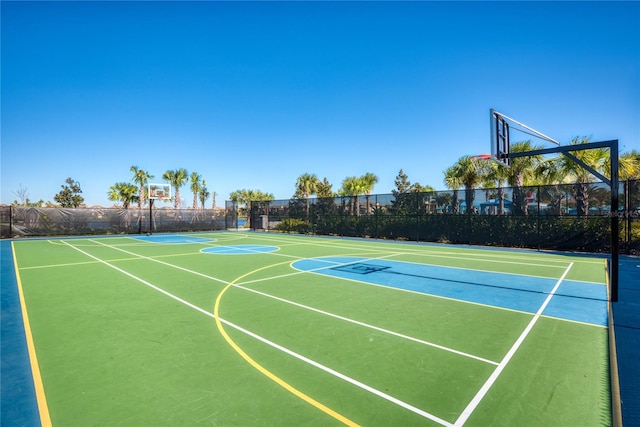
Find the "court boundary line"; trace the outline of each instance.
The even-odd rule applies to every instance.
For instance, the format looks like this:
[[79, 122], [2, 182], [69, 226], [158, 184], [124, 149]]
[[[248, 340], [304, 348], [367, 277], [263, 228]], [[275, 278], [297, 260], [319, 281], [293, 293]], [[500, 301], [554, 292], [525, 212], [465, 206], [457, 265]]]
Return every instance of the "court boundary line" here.
[[[401, 261], [408, 263], [469, 271], [476, 271], [497, 274], [502, 274], [526, 277], [540, 278], [544, 279], [555, 280], [554, 276], [544, 276], [489, 270], [485, 270], [474, 268], [470, 268], [412, 261]], [[519, 261], [506, 261], [498, 259], [494, 260], [490, 259], [474, 258], [468, 258], [464, 258], [472, 261], [497, 263], [561, 269], [565, 267], [567, 260], [556, 260], [550, 259], [544, 260], [551, 262], [560, 263], [563, 265], [551, 265], [531, 263], [525, 260]], [[433, 251], [423, 251], [419, 252], [417, 249], [413, 251], [394, 251], [395, 255], [409, 255], [441, 258], [448, 259], [460, 259], [460, 255], [466, 254], [454, 254], [446, 255]], [[389, 253], [383, 249], [371, 248], [363, 248], [351, 245], [335, 245], [310, 243], [313, 246], [324, 246], [332, 248], [341, 248], [359, 250], [364, 250], [367, 252], [380, 253], [378, 252]], [[290, 237], [280, 239], [273, 237], [258, 235], [259, 240], [263, 238], [268, 240], [285, 241]], [[582, 280], [571, 280], [575, 282], [586, 283], [606, 286], [606, 283], [591, 282]], [[315, 236], [305, 236], [301, 238], [298, 236], [290, 236], [291, 238], [300, 240], [307, 237], [318, 238]], [[591, 264], [600, 264], [602, 261], [579, 261]], [[473, 248], [473, 252], [482, 252], [487, 250]], [[509, 254], [509, 251], [501, 251], [500, 254]], [[393, 244], [396, 242], [377, 242], [387, 244]], [[577, 263], [576, 259], [570, 262]], [[360, 242], [364, 244], [369, 242]], [[305, 245], [309, 243], [300, 243]], [[314, 259], [312, 258], [303, 258], [306, 259]]]
[[[261, 234], [245, 235], [248, 237], [255, 237], [260, 239], [277, 240], [282, 240], [293, 239], [301, 242], [305, 239], [316, 239], [328, 242], [336, 242], [354, 241], [360, 243], [367, 243], [385, 245], [395, 245], [400, 246], [406, 251], [407, 247], [414, 247], [417, 252], [419, 248], [421, 253], [427, 252], [431, 256], [458, 259], [462, 256], [473, 255], [483, 256], [489, 258], [498, 258], [506, 256], [519, 259], [527, 259], [527, 255], [531, 255], [542, 258], [543, 261], [555, 262], [563, 264], [557, 268], [563, 268], [566, 264], [566, 260], [556, 260], [558, 254], [522, 249], [524, 251], [528, 251], [528, 254], [521, 253], [517, 253], [512, 250], [498, 249], [491, 247], [491, 250], [485, 248], [471, 247], [460, 245], [459, 249], [461, 253], [449, 252], [443, 252], [434, 244], [426, 244], [423, 242], [402, 242], [385, 240], [363, 239], [356, 239], [344, 237], [311, 236], [295, 235], [290, 234], [275, 236], [268, 236]], [[584, 260], [570, 259], [575, 263], [580, 263], [597, 264], [601, 262], [592, 260], [588, 258]], [[477, 261], [502, 262], [500, 259], [493, 260], [489, 259], [474, 259]], [[511, 262], [509, 263], [532, 265], [530, 262]], [[355, 248], [347, 243], [339, 245], [342, 247]], [[545, 264], [539, 264], [543, 267], [550, 267]], [[406, 253], [413, 253], [413, 249]], [[562, 254], [566, 257], [566, 252]], [[371, 249], [374, 250], [383, 250], [381, 249]], [[319, 245], [325, 245], [325, 242]], [[328, 245], [334, 247], [337, 245]], [[473, 252], [471, 255], [467, 252]]]
[[[478, 356], [422, 340], [382, 328], [363, 322], [341, 316], [279, 297], [258, 291], [244, 286], [245, 284], [260, 282], [309, 273], [313, 273], [317, 271], [335, 267], [337, 265], [347, 265], [368, 260], [382, 259], [396, 255], [390, 254], [376, 258], [361, 258], [351, 262], [338, 264], [334, 262], [327, 262], [328, 265], [307, 271], [294, 268], [294, 272], [251, 281], [243, 282], [234, 286], [244, 290], [255, 293], [315, 312], [342, 320], [402, 338], [446, 351], [466, 357], [478, 360], [489, 364], [496, 365], [499, 363]], [[160, 263], [166, 266], [174, 268], [206, 278], [211, 279], [228, 285], [228, 283], [220, 279], [192, 270], [142, 255], [133, 253], [118, 247], [107, 245], [96, 241], [100, 245], [132, 255], [138, 259], [142, 259]], [[315, 259], [313, 258], [303, 258], [291, 255], [280, 254], [280, 255], [300, 260]], [[404, 289], [393, 288], [389, 288], [402, 291]], [[268, 266], [279, 265], [283, 263], [279, 263]], [[421, 295], [428, 295], [430, 294], [417, 293]], [[467, 302], [465, 301], [452, 299], [456, 301]], [[290, 263], [296, 261], [284, 261]]]
[[[434, 298], [443, 299], [465, 304], [470, 304], [498, 310], [503, 310], [517, 313], [521, 313], [528, 316], [534, 315], [535, 313], [527, 311], [505, 307], [498, 306], [477, 302], [464, 300], [440, 295], [426, 293], [409, 289], [400, 288], [387, 285], [370, 282], [348, 277], [339, 277], [339, 279], [356, 283], [404, 292]], [[542, 317], [548, 318], [554, 320], [566, 322], [576, 323], [588, 326], [600, 328], [607, 328], [607, 325], [602, 325], [543, 314]], [[255, 283], [272, 279], [294, 275], [295, 273], [285, 275], [275, 276], [271, 278], [267, 278], [244, 282], [243, 284]], [[313, 274], [322, 274], [316, 272], [329, 267], [320, 267], [306, 271], [304, 271], [294, 268], [295, 270]], [[594, 284], [599, 286], [601, 284], [590, 282], [572, 281], [571, 282]], [[525, 277], [530, 277], [548, 279], [552, 278], [544, 277], [519, 275]], [[384, 259], [384, 257], [365, 259], [364, 260]], [[573, 297], [559, 294], [558, 296], [573, 298]], [[438, 267], [449, 268], [448, 266], [435, 266]], [[430, 265], [428, 264], [417, 264], [420, 265]], [[304, 258], [307, 259], [316, 259], [314, 258]], [[401, 263], [406, 261], [397, 261]], [[343, 265], [349, 265], [349, 262]], [[501, 273], [505, 275], [510, 273]], [[603, 302], [605, 300], [597, 300]], [[340, 264], [334, 264], [339, 266]]]
[[23, 324], [28, 351], [38, 410], [42, 427], [51, 427], [52, 423], [49, 410], [37, 356], [27, 308], [15, 250], [13, 240], [11, 246], [14, 268], [18, 290], [19, 298], [23, 320]]
[[[423, 410], [347, 376], [284, 347], [249, 331], [231, 322], [221, 318], [216, 317], [215, 314], [201, 308], [169, 292], [110, 263], [84, 251], [63, 240], [64, 244], [109, 267], [163, 294], [168, 297], [212, 318], [217, 320], [270, 346], [292, 356], [321, 370], [386, 400], [425, 418], [429, 419], [446, 427], [453, 427], [453, 424]], [[104, 246], [123, 251], [122, 249], [103, 244]], [[190, 270], [177, 266], [173, 266], [181, 270], [188, 271]], [[233, 283], [226, 282], [227, 288], [233, 286]], [[198, 275], [209, 277], [197, 272], [192, 272]], [[157, 261], [151, 258], [147, 258], [152, 261]], [[216, 280], [225, 283], [220, 279]], [[142, 259], [147, 257], [140, 256]], [[282, 263], [290, 262], [289, 260]], [[163, 264], [172, 265], [162, 262]], [[351, 425], [358, 425], [354, 423]]]
[[[270, 343], [273, 347], [326, 372], [349, 383], [410, 411], [416, 414], [433, 421], [446, 427], [452, 427], [452, 424], [430, 413], [405, 402], [354, 379], [301, 355], [275, 343], [271, 342], [253, 334], [249, 335], [261, 341]], [[216, 307], [218, 307], [221, 298], [226, 290], [236, 285], [232, 282], [220, 293], [216, 301]], [[258, 270], [254, 270], [240, 277], [240, 278], [253, 273]], [[236, 351], [240, 350], [243, 357], [245, 353], [238, 347]], [[231, 345], [235, 349], [237, 345]], [[271, 267], [272, 265], [266, 266]]]
[[[358, 260], [346, 263], [325, 262], [329, 265], [307, 271], [291, 267], [294, 272], [251, 281], [243, 282], [239, 284], [235, 284], [235, 287], [286, 303], [313, 311], [327, 316], [332, 317], [378, 331], [425, 345], [473, 359], [486, 363], [498, 366], [497, 362], [475, 355], [399, 333], [335, 314], [262, 292], [243, 286], [249, 283], [255, 283], [310, 273], [315, 273], [316, 271], [333, 268], [337, 265], [342, 265], [346, 266], [355, 263], [363, 262], [362, 260], [370, 260], [383, 259], [395, 255], [390, 253], [387, 257], [383, 256], [376, 258], [359, 258]], [[136, 254], [120, 248], [96, 242], [103, 246], [119, 251], [136, 256], [138, 259], [161, 263], [166, 266], [174, 268], [209, 279], [215, 280], [224, 284], [228, 284], [228, 282], [204, 274], [199, 272], [142, 255]], [[279, 254], [291, 258], [299, 258], [294, 261], [286, 261], [282, 263], [272, 264], [267, 267], [269, 267], [302, 260], [314, 259], [316, 258], [302, 258], [291, 255]], [[403, 291], [403, 289], [379, 285], [386, 288]], [[435, 296], [433, 295], [415, 292], [420, 295]], [[469, 302], [455, 299], [450, 300], [467, 303]], [[497, 308], [492, 306], [486, 306], [488, 307]], [[372, 284], [366, 282], [361, 283]], [[246, 274], [241, 277], [247, 276]]]
[[574, 264], [572, 261], [566, 268], [563, 274], [557, 281], [554, 287], [533, 317], [527, 326], [510, 349], [497, 367], [466, 407], [453, 425], [457, 427], [463, 426], [481, 402], [522, 344], [542, 315], [542, 313], [549, 303], [562, 282]]
[[[230, 322], [220, 318], [214, 314], [191, 303], [143, 279], [91, 254], [70, 244], [67, 242], [63, 241], [65, 244], [83, 254], [125, 275], [130, 278], [135, 280], [188, 307], [216, 320], [216, 324], [219, 321], [224, 323], [244, 333], [244, 329]], [[345, 418], [346, 422], [339, 418], [335, 418], [348, 425], [356, 426], [358, 425]], [[268, 340], [263, 338], [259, 340], [268, 344]], [[254, 337], [260, 337], [254, 334]], [[333, 411], [334, 413], [339, 415], [337, 412]]]
[[[572, 261], [566, 268], [561, 278], [556, 283], [553, 290], [547, 297], [518, 339], [513, 345], [509, 352], [507, 353], [494, 372], [483, 386], [458, 418], [454, 424], [447, 423], [446, 425], [455, 426], [463, 426], [473, 414], [475, 410], [480, 404], [497, 379], [515, 354], [535, 325], [540, 317], [546, 317], [541, 314], [549, 303], [562, 282], [574, 264]], [[105, 264], [127, 274], [124, 270], [119, 269], [105, 261], [95, 258], [97, 260], [101, 263]], [[172, 293], [164, 292], [159, 288], [155, 288], [159, 291], [171, 297]], [[178, 266], [174, 266], [168, 263], [163, 263], [169, 266], [189, 271]], [[141, 258], [145, 258], [154, 261], [158, 261], [153, 258], [141, 256]], [[186, 303], [194, 308], [198, 309], [199, 308], [183, 300]], [[64, 243], [77, 250], [79, 250], [72, 245], [65, 242]], [[103, 245], [111, 248], [120, 249], [115, 247], [107, 245]], [[199, 274], [199, 273], [191, 271], [192, 273]], [[15, 257], [13, 262], [17, 262]], [[475, 404], [474, 402], [477, 397], [477, 401]], [[209, 315], [209, 312], [203, 311]], [[132, 274], [131, 277], [136, 278]], [[224, 319], [220, 319], [220, 321], [224, 321]], [[470, 412], [467, 414], [467, 409]], [[210, 278], [210, 276], [204, 276]], [[175, 298], [180, 298], [176, 296]], [[487, 389], [483, 392], [485, 388]]]

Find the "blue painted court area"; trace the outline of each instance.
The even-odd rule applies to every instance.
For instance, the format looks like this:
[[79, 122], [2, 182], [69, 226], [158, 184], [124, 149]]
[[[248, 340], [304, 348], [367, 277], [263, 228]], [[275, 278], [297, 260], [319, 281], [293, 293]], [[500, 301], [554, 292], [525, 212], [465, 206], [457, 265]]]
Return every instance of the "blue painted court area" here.
[[[533, 313], [537, 312], [559, 279], [552, 279], [464, 269], [433, 266], [381, 259], [371, 260], [353, 257], [327, 257], [296, 261], [292, 267], [305, 271], [312, 271], [319, 274], [373, 284], [503, 308]], [[543, 315], [598, 325], [606, 326], [608, 321], [606, 287], [600, 284], [569, 281], [563, 281], [543, 313]]]
[[147, 236], [135, 236], [130, 238], [147, 242], [166, 244], [178, 244], [201, 243], [209, 243], [215, 241], [215, 239], [195, 237], [191, 236], [173, 235], [149, 235]]
[[209, 254], [236, 255], [252, 254], [273, 252], [279, 250], [279, 248], [275, 246], [251, 245], [232, 245], [230, 246], [222, 246], [210, 247], [202, 249], [201, 252]]
[[9, 426], [40, 426], [40, 420], [25, 333], [17, 282], [14, 268], [11, 242], [2, 240], [1, 245], [1, 346], [0, 350], [2, 354], [0, 375], [1, 392], [0, 425]]

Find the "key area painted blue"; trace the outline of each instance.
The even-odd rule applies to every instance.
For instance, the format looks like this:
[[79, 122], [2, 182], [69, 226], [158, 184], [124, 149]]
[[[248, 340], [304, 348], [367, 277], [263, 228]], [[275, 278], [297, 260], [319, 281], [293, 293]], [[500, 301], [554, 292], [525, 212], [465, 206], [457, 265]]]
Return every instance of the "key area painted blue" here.
[[0, 425], [7, 426], [37, 426], [41, 425], [27, 345], [15, 271], [13, 261], [11, 242], [3, 239], [0, 243], [1, 253], [0, 257], [1, 283], [1, 347], [0, 351], [2, 355], [0, 371], [1, 396], [0, 401]]
[[[324, 257], [297, 261], [292, 264], [294, 268], [334, 277], [357, 280], [363, 282], [465, 301], [532, 313], [536, 313], [557, 283], [557, 279], [545, 278], [435, 266], [380, 259], [373, 260], [354, 257]], [[562, 282], [543, 314], [559, 318], [606, 326], [607, 322], [607, 312], [606, 289], [604, 285], [590, 283], [566, 281]]]
[[229, 246], [221, 246], [202, 248], [200, 252], [211, 254], [236, 255], [262, 253], [273, 252], [279, 250], [279, 248], [275, 246], [253, 245], [233, 245]]

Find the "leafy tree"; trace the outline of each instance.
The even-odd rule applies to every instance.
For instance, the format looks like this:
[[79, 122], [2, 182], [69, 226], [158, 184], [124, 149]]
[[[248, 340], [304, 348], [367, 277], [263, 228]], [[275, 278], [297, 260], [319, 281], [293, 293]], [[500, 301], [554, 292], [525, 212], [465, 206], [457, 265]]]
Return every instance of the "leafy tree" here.
[[129, 171], [133, 172], [133, 182], [139, 186], [138, 195], [138, 205], [140, 209], [147, 204], [147, 200], [146, 187], [150, 179], [152, 179], [154, 176], [136, 166], [131, 166]]
[[54, 200], [63, 208], [77, 208], [84, 202], [84, 198], [80, 195], [82, 192], [80, 185], [80, 183], [74, 180], [69, 176], [65, 181], [66, 185], [61, 185], [61, 191], [54, 196]]
[[318, 182], [316, 189], [316, 193], [319, 198], [331, 198], [335, 197], [335, 193], [332, 190], [332, 184], [330, 184], [326, 177], [325, 177], [322, 182]]
[[123, 208], [127, 210], [132, 202], [137, 202], [139, 197], [136, 193], [138, 193], [139, 189], [138, 187], [132, 184], [124, 182], [119, 182], [114, 185], [109, 187], [108, 194], [108, 199], [112, 201], [121, 202], [123, 203]]
[[186, 181], [188, 176], [188, 171], [184, 168], [180, 168], [175, 170], [167, 170], [163, 175], [163, 179], [167, 180], [174, 188], [174, 209], [180, 209], [181, 202], [180, 199], [180, 188], [184, 185]]
[[198, 198], [201, 188], [201, 184], [200, 180], [203, 178], [195, 171], [191, 173], [190, 177], [190, 181], [191, 183], [190, 188], [193, 194], [193, 206], [191, 206], [195, 209], [197, 208]]
[[408, 177], [401, 168], [394, 181], [396, 188], [392, 192], [394, 199], [392, 203], [395, 209], [400, 213], [406, 212], [408, 203], [407, 195], [411, 192], [411, 183], [408, 179]]
[[408, 176], [404, 172], [401, 168], [394, 182], [397, 190], [392, 190], [392, 194], [395, 196], [398, 194], [406, 193], [410, 191], [411, 183], [408, 179]]

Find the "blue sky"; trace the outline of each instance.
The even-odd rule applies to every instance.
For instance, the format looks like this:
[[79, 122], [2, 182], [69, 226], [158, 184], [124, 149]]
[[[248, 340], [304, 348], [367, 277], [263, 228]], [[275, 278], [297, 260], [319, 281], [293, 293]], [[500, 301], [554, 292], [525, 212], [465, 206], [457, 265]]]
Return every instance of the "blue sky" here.
[[[110, 184], [131, 180], [130, 165], [149, 171], [159, 183], [165, 170], [182, 168], [202, 174], [220, 206], [235, 189], [253, 189], [273, 194], [279, 200], [293, 195], [297, 176], [307, 172], [328, 179], [336, 192], [344, 178], [371, 172], [380, 178], [373, 193], [390, 193], [401, 168], [411, 181], [445, 190], [442, 171], [463, 155], [487, 153], [489, 149], [489, 108], [494, 108], [566, 144], [574, 136], [591, 136], [594, 140], [619, 139], [622, 152], [640, 148], [640, 2], [81, 2], [1, 2], [1, 153], [1, 203], [12, 203], [20, 186], [27, 189], [31, 200], [52, 200], [68, 176], [80, 182], [86, 203], [111, 206], [106, 195]], [[191, 197], [186, 186], [181, 194], [189, 206]], [[511, 140], [530, 138], [516, 133]]]

